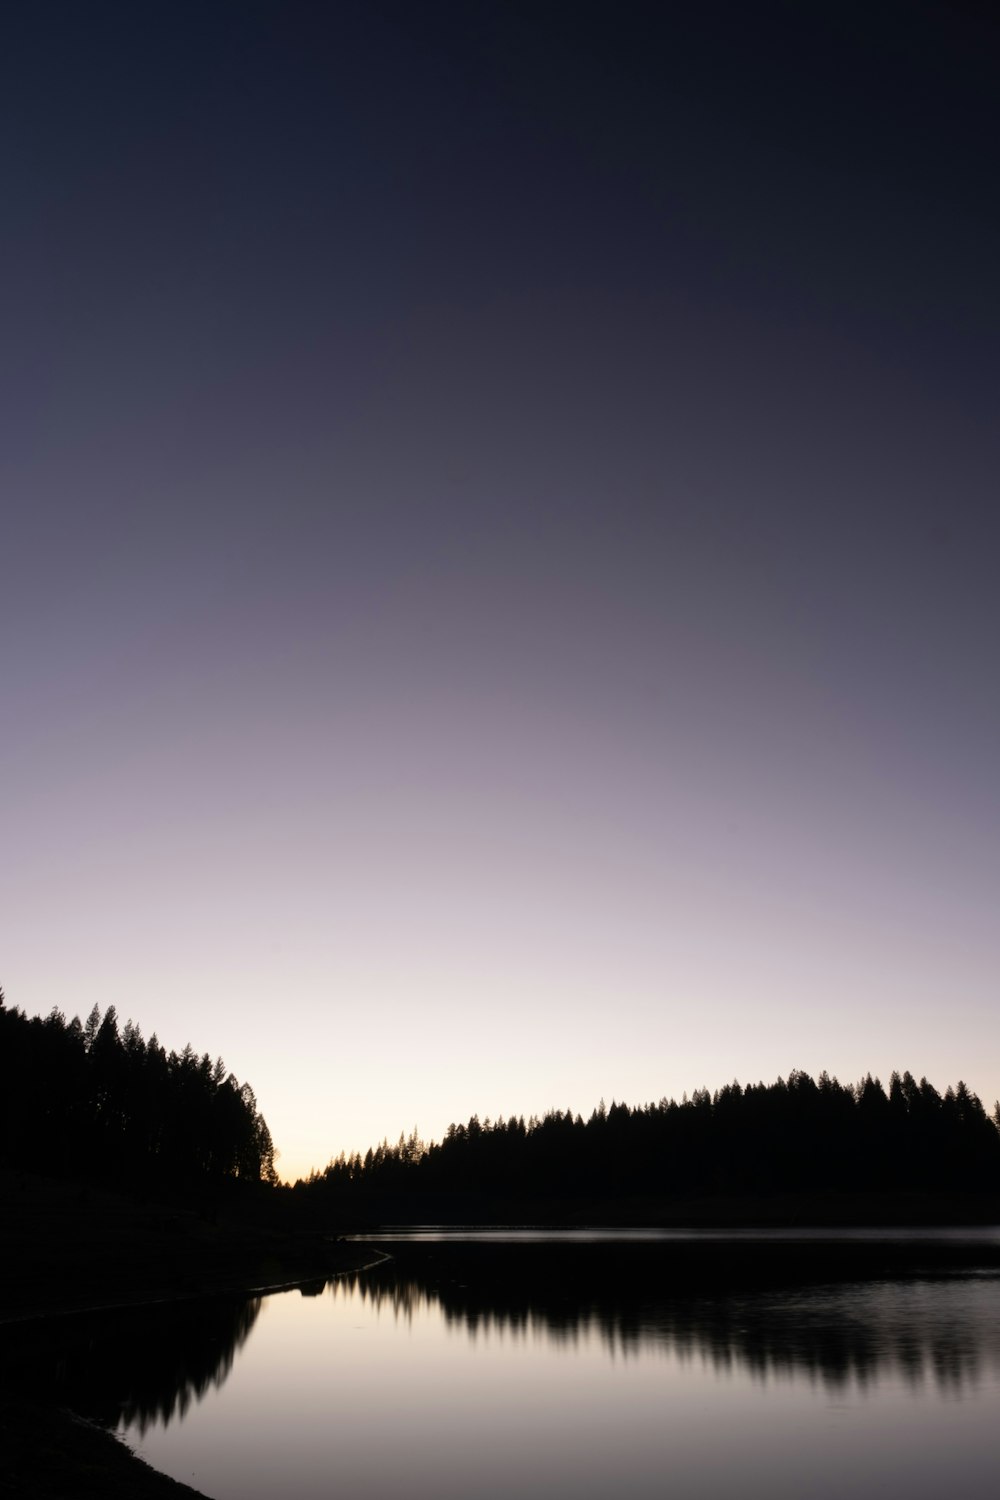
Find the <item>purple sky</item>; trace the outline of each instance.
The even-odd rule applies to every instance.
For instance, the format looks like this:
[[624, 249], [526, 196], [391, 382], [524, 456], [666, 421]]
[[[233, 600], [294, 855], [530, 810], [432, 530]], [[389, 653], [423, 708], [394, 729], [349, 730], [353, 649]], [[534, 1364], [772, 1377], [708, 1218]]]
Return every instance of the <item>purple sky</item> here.
[[114, 1005], [169, 1046], [208, 1050], [253, 1084], [290, 1176], [405, 1129], [437, 1137], [451, 1119], [646, 1099], [824, 1066], [847, 1080], [897, 1067], [1000, 1095], [1000, 585], [998, 370], [1000, 232], [995, 187], [997, 29], [967, 4], [709, 4], [54, 4], [39, 0], [6, 18], [0, 82], [4, 230], [2, 299], [0, 939], [7, 1000], [33, 1013]]

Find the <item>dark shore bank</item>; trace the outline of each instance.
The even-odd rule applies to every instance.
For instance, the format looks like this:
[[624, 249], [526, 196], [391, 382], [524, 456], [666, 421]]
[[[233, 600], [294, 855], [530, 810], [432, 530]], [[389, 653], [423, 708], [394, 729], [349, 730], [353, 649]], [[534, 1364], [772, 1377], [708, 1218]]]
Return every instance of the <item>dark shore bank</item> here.
[[37, 1329], [39, 1341], [62, 1323], [68, 1325], [97, 1311], [242, 1294], [306, 1282], [357, 1269], [372, 1259], [373, 1251], [360, 1244], [347, 1244], [316, 1233], [292, 1232], [254, 1221], [253, 1207], [191, 1208], [172, 1203], [138, 1202], [94, 1187], [62, 1183], [15, 1173], [1, 1173], [0, 1188], [0, 1497], [36, 1500], [162, 1500], [199, 1493], [152, 1470], [104, 1428], [81, 1417], [35, 1387], [18, 1352]]
[[0, 1398], [0, 1496], [29, 1500], [177, 1500], [202, 1494], [153, 1470], [110, 1433], [66, 1410]]

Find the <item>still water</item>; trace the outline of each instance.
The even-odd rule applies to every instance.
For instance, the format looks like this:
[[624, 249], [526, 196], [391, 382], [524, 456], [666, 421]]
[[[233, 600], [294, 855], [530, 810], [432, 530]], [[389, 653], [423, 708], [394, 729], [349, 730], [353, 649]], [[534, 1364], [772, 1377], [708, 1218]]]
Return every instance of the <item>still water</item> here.
[[455, 1244], [443, 1250], [432, 1242], [358, 1275], [217, 1309], [200, 1353], [196, 1323], [173, 1348], [169, 1381], [146, 1377], [119, 1401], [119, 1431], [152, 1465], [220, 1500], [366, 1500], [541, 1497], [749, 1497], [865, 1500], [892, 1491], [934, 1499], [960, 1486], [964, 1500], [996, 1495], [1000, 1413], [1000, 1283], [990, 1254], [954, 1267], [914, 1263], [903, 1275], [819, 1285], [672, 1286], [670, 1262], [620, 1243], [609, 1262], [565, 1243], [547, 1259], [504, 1244], [481, 1261]]

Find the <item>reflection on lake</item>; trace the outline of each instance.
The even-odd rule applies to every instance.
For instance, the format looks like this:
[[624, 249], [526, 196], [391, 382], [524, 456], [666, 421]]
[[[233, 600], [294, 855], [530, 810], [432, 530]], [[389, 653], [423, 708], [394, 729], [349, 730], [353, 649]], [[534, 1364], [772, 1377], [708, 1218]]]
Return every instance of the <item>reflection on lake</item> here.
[[472, 1341], [546, 1342], [565, 1351], [600, 1344], [611, 1358], [666, 1358], [682, 1364], [693, 1361], [718, 1372], [733, 1371], [760, 1380], [810, 1378], [832, 1389], [874, 1387], [881, 1381], [900, 1379], [915, 1389], [932, 1382], [942, 1390], [960, 1391], [1000, 1377], [1000, 1281], [909, 1283], [800, 1290], [779, 1295], [644, 1301], [631, 1305], [618, 1303], [564, 1311], [527, 1300], [522, 1306], [485, 1306], [474, 1288], [428, 1289], [417, 1281], [383, 1273], [331, 1283], [329, 1292], [406, 1325], [440, 1315], [449, 1331], [464, 1331]]
[[53, 1319], [41, 1326], [17, 1323], [0, 1331], [0, 1377], [9, 1387], [54, 1401], [107, 1426], [125, 1425], [142, 1435], [151, 1426], [165, 1426], [182, 1418], [209, 1393], [222, 1387], [261, 1310], [261, 1297], [182, 1302], [145, 1309], [91, 1313]]
[[995, 1494], [995, 1439], [1000, 1387], [1000, 1288], [991, 1254], [955, 1267], [917, 1257], [906, 1273], [818, 1284], [744, 1284], [736, 1273], [723, 1292], [674, 1285], [674, 1263], [655, 1248], [549, 1246], [521, 1256], [509, 1243], [477, 1254], [453, 1243], [398, 1246], [393, 1261], [358, 1275], [212, 1312], [201, 1308], [204, 1342], [199, 1352], [178, 1329], [176, 1308], [140, 1335], [148, 1357], [105, 1384], [98, 1404], [149, 1462], [220, 1500], [316, 1500], [342, 1494], [356, 1500], [546, 1497], [567, 1490], [576, 1496], [777, 1497], [870, 1497], [901, 1489], [920, 1500], [961, 1487], [964, 1500]]

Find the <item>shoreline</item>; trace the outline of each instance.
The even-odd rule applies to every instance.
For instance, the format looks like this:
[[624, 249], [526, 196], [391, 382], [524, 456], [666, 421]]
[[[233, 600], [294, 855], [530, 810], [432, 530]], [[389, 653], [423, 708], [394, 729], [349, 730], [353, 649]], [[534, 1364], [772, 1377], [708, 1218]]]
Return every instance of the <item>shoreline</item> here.
[[213, 1500], [202, 1492], [154, 1469], [115, 1433], [65, 1408], [8, 1400], [0, 1394], [0, 1443], [3, 1449], [0, 1493], [20, 1496], [25, 1500], [184, 1500]]
[[354, 1257], [346, 1252], [355, 1248], [370, 1255], [375, 1248], [360, 1236], [355, 1242], [335, 1241], [345, 1253], [337, 1259], [348, 1260], [350, 1264], [311, 1266], [301, 1273], [275, 1282], [248, 1285], [244, 1279], [235, 1279], [188, 1290], [174, 1290], [147, 1295], [140, 1293], [100, 1302], [77, 1302], [55, 1307], [0, 1308], [0, 1328], [36, 1323], [51, 1323], [62, 1319], [233, 1296], [257, 1297], [295, 1290], [307, 1283], [370, 1269], [393, 1257], [382, 1251], [375, 1250], [375, 1257], [356, 1264]]
[[[67, 1406], [19, 1396], [0, 1381], [0, 1494], [18, 1495], [25, 1500], [185, 1500], [213, 1500], [202, 1492], [155, 1469], [134, 1451], [123, 1436]], [[154, 1296], [133, 1293], [107, 1302], [78, 1301], [75, 1305], [0, 1309], [0, 1329], [50, 1325], [80, 1317], [231, 1296], [250, 1298], [294, 1290], [311, 1282], [367, 1270], [392, 1258], [386, 1253], [361, 1244], [349, 1245], [336, 1241], [337, 1253], [324, 1258], [323, 1270], [313, 1262], [300, 1268], [301, 1273], [265, 1283], [235, 1277], [199, 1290], [162, 1289]]]
[[250, 1194], [196, 1207], [177, 1199], [129, 1198], [107, 1187], [0, 1170], [0, 1494], [39, 1500], [188, 1500], [200, 1493], [155, 1471], [109, 1428], [80, 1416], [57, 1393], [34, 1388], [18, 1344], [39, 1347], [59, 1326], [121, 1312], [228, 1297], [251, 1298], [362, 1269], [375, 1263], [384, 1252], [316, 1230], [304, 1231], [269, 1218]]

